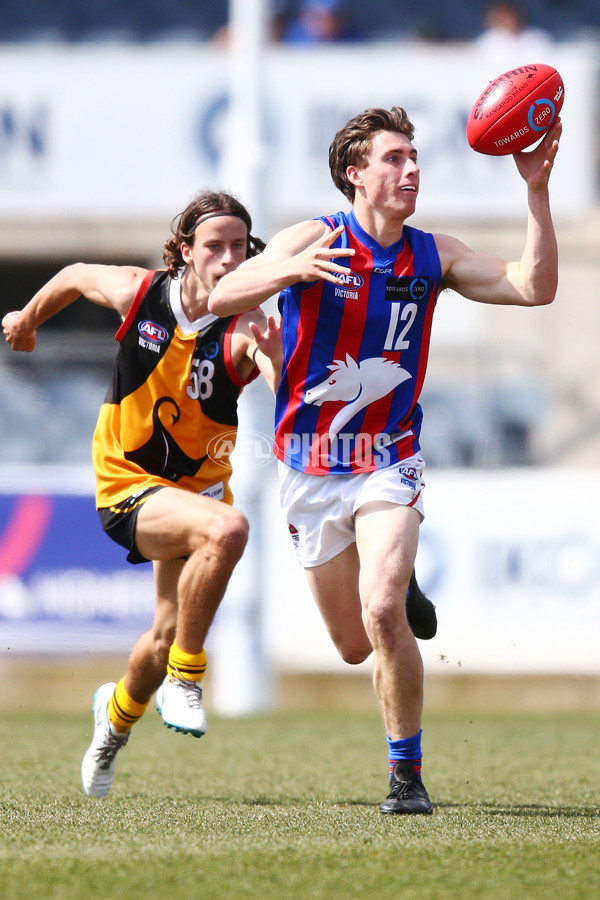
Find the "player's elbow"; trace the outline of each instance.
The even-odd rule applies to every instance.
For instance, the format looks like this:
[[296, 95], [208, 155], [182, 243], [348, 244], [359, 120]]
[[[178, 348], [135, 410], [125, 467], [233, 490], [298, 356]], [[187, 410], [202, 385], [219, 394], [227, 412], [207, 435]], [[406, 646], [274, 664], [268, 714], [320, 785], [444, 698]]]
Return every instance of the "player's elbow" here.
[[220, 317], [224, 317], [232, 314], [231, 305], [231, 299], [224, 290], [223, 291], [218, 284], [209, 295], [207, 302], [209, 312]]
[[558, 276], [551, 279], [547, 287], [546, 293], [542, 305], [548, 305], [552, 303], [556, 297], [557, 292], [558, 288]]
[[217, 297], [213, 297], [213, 294], [211, 293], [208, 298], [207, 304], [209, 312], [215, 315], [220, 316], [224, 315], [222, 305], [222, 301]]
[[66, 265], [58, 274], [71, 281], [79, 283], [85, 275], [89, 268], [89, 264], [80, 261]]
[[557, 282], [553, 282], [544, 284], [541, 289], [535, 293], [529, 305], [538, 307], [550, 305], [555, 299], [557, 291]]
[[530, 307], [537, 307], [546, 306], [552, 303], [556, 296], [558, 285], [558, 275], [552, 274], [541, 276], [522, 285], [519, 292], [521, 297], [521, 304]]
[[551, 295], [547, 295], [541, 298], [536, 305], [539, 306], [545, 306], [549, 305], [554, 302], [555, 296], [555, 292]]

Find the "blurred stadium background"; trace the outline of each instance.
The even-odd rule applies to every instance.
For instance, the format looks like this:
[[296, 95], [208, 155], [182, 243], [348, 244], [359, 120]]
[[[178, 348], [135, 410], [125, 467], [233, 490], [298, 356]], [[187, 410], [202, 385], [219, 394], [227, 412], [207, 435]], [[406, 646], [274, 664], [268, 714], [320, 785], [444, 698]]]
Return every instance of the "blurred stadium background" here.
[[[144, 2], [4, 0], [0, 12], [0, 315], [19, 307], [62, 265], [78, 260], [160, 266], [170, 221], [200, 188], [221, 187], [237, 191], [254, 216], [256, 233], [266, 238], [290, 222], [345, 206], [328, 181], [327, 149], [334, 132], [352, 114], [368, 106], [404, 104], [416, 124], [423, 182], [415, 226], [451, 232], [478, 249], [518, 258], [524, 236], [525, 192], [511, 159], [477, 157], [467, 146], [463, 128], [470, 105], [488, 81], [507, 66], [536, 62], [555, 64], [565, 79], [564, 136], [550, 186], [561, 254], [560, 288], [555, 305], [539, 310], [487, 309], [445, 294], [438, 304], [428, 379], [425, 386], [423, 448], [428, 464], [427, 514], [418, 561], [419, 578], [438, 606], [440, 634], [422, 647], [428, 677], [454, 685], [469, 675], [580, 679], [586, 703], [595, 702], [589, 681], [600, 675], [597, 634], [600, 621], [600, 373], [599, 132], [600, 6], [591, 0], [530, 0], [521, 4], [531, 24], [545, 30], [548, 41], [544, 59], [496, 59], [478, 47], [486, 4], [471, 1], [346, 0], [342, 7], [354, 38], [316, 46], [273, 39], [298, 12], [299, 3], [260, 0]], [[124, 654], [152, 615], [152, 573], [126, 567], [119, 551], [102, 535], [93, 510], [89, 439], [111, 372], [116, 324], [112, 314], [81, 301], [44, 326], [35, 355], [0, 353], [0, 664], [10, 666], [19, 655], [42, 651], [57, 659]], [[324, 633], [279, 519], [274, 468], [268, 452], [272, 404], [265, 387], [256, 384], [244, 394], [235, 484], [237, 499], [253, 523], [251, 546], [231, 585], [212, 635], [214, 702], [225, 713], [249, 712], [277, 702], [279, 684], [295, 673], [345, 673]]]

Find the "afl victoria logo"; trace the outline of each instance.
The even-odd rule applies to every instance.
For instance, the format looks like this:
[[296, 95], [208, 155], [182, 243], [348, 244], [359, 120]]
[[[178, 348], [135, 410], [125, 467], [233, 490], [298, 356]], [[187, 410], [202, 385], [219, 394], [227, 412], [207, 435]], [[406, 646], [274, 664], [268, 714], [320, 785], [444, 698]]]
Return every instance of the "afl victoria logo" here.
[[363, 286], [364, 282], [362, 276], [351, 271], [346, 274], [338, 274], [338, 282], [346, 287], [357, 289]]
[[152, 342], [160, 344], [164, 343], [168, 338], [168, 333], [164, 327], [149, 320], [144, 320], [138, 324], [138, 330], [141, 335]]

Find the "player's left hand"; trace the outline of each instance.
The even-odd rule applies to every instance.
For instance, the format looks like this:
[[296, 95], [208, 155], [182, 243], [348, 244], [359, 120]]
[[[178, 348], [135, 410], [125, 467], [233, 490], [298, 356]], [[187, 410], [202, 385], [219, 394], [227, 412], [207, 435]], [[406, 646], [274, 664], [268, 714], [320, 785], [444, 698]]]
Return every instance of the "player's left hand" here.
[[521, 151], [513, 156], [519, 172], [528, 185], [529, 189], [534, 192], [538, 192], [547, 189], [548, 182], [558, 150], [562, 129], [562, 124], [559, 117], [555, 122], [539, 144], [532, 151]]
[[256, 342], [257, 348], [260, 351], [274, 363], [280, 363], [282, 358], [281, 329], [281, 324], [275, 321], [274, 316], [270, 315], [267, 318], [267, 326], [264, 332], [261, 329], [255, 322], [250, 322], [249, 325], [251, 332]]

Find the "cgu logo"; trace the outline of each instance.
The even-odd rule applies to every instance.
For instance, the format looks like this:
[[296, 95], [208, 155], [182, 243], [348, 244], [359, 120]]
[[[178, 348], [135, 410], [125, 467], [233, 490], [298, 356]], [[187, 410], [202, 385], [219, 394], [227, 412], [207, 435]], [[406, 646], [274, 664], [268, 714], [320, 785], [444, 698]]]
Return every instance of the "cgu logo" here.
[[350, 271], [346, 274], [342, 275], [341, 273], [338, 277], [340, 283], [357, 289], [363, 286], [364, 282], [363, 278], [359, 275]]
[[138, 324], [138, 332], [144, 337], [153, 342], [161, 344], [167, 340], [169, 336], [165, 328], [160, 325], [149, 320], [144, 320]]

